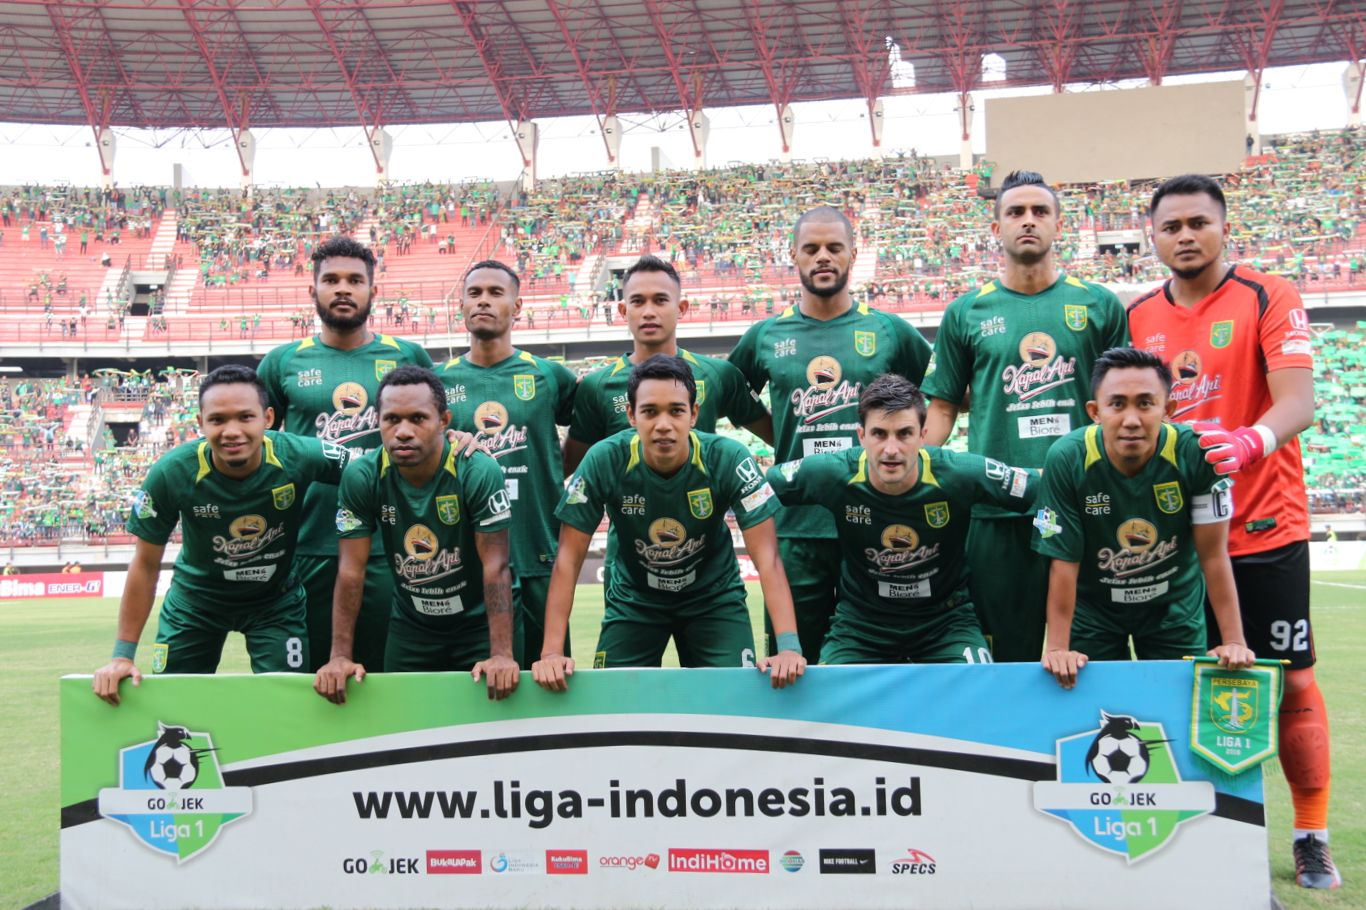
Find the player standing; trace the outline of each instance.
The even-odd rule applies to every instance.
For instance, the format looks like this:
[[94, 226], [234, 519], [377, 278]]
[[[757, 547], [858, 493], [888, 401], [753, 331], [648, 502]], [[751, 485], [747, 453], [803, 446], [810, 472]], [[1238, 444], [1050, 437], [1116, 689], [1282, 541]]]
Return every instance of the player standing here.
[[1327, 823], [1330, 786], [1330, 739], [1326, 708], [1314, 674], [1315, 655], [1310, 613], [1308, 508], [1298, 436], [1314, 419], [1312, 336], [1306, 311], [1295, 288], [1284, 280], [1227, 263], [1225, 247], [1229, 231], [1225, 199], [1218, 183], [1204, 176], [1188, 175], [1167, 180], [1154, 194], [1150, 211], [1155, 250], [1173, 275], [1162, 287], [1132, 303], [1127, 314], [1135, 344], [1172, 364], [1176, 382], [1173, 392], [1177, 418], [1194, 422], [1208, 457], [1221, 473], [1238, 472], [1238, 492], [1228, 546], [1248, 643], [1262, 656], [1289, 661], [1280, 716], [1280, 758], [1294, 803], [1294, 850], [1298, 885], [1310, 888], [1337, 888], [1341, 880], [1329, 853]]
[[517, 687], [521, 624], [509, 558], [508, 528], [512, 517], [500, 467], [482, 450], [462, 458], [444, 434], [450, 418], [441, 381], [431, 370], [406, 365], [387, 374], [377, 391], [383, 447], [350, 463], [343, 477], [334, 522], [341, 538], [330, 661], [315, 675], [315, 691], [338, 704], [345, 703], [347, 679], [363, 680], [367, 668], [352, 659], [356, 618], [361, 608], [361, 582], [367, 571], [373, 536], [382, 539], [394, 582], [391, 623], [384, 658], [390, 672], [471, 670], [476, 681], [486, 674], [490, 698], [504, 698]]
[[[375, 259], [371, 250], [350, 237], [338, 236], [319, 245], [312, 254], [313, 280], [310, 291], [322, 328], [317, 335], [280, 346], [267, 353], [258, 369], [269, 393], [277, 427], [296, 435], [311, 436], [349, 448], [356, 456], [375, 449], [380, 443], [379, 422], [375, 404], [378, 385], [384, 374], [406, 363], [431, 368], [431, 359], [418, 344], [371, 331], [367, 326], [377, 288], [373, 283]], [[337, 491], [326, 485], [315, 485], [307, 502], [296, 567], [308, 596], [309, 634], [315, 646], [310, 671], [315, 671], [326, 661], [326, 643], [331, 641], [332, 598], [337, 570], [337, 538], [333, 520]], [[393, 589], [381, 542], [377, 542], [365, 579], [365, 589], [356, 640], [357, 658], [372, 671], [381, 671]]]
[[627, 269], [623, 277], [623, 298], [617, 306], [633, 339], [633, 350], [581, 379], [575, 400], [573, 418], [565, 445], [565, 471], [574, 471], [591, 445], [631, 426], [627, 413], [627, 386], [632, 367], [657, 354], [680, 357], [690, 366], [697, 384], [698, 429], [711, 434], [720, 418], [728, 418], [736, 427], [744, 427], [770, 444], [774, 440], [771, 415], [749, 390], [742, 375], [726, 360], [695, 354], [679, 347], [676, 334], [678, 320], [688, 311], [689, 302], [681, 296], [681, 278], [670, 263], [647, 254]]
[[671, 636], [684, 667], [736, 667], [753, 665], [754, 642], [746, 595], [725, 514], [733, 509], [749, 555], [758, 570], [768, 610], [778, 634], [779, 655], [756, 662], [760, 671], [771, 668], [775, 688], [794, 682], [805, 669], [772, 519], [779, 506], [770, 486], [742, 443], [694, 430], [698, 409], [693, 369], [681, 358], [658, 354], [632, 369], [628, 386], [628, 411], [633, 427], [592, 446], [567, 486], [555, 514], [562, 520], [558, 557], [551, 578], [542, 655], [532, 670], [538, 685], [562, 691], [574, 661], [560, 652], [578, 578], [590, 541], [605, 512], [623, 542], [623, 555], [606, 580], [604, 618], [594, 661], [598, 667], [658, 667]]
[[[895, 372], [919, 384], [930, 358], [931, 347], [907, 321], [855, 302], [847, 285], [856, 254], [853, 226], [839, 209], [822, 206], [807, 211], [795, 223], [790, 253], [802, 285], [800, 303], [752, 326], [738, 342], [730, 357], [756, 393], [769, 386], [774, 418], [776, 459], [781, 463], [854, 446], [857, 438], [857, 404], [864, 386], [882, 373]], [[803, 652], [819, 655], [835, 607], [841, 554], [832, 517], [818, 506], [793, 506], [782, 509], [776, 518], [781, 560], [787, 568]]]
[[306, 511], [305, 498], [311, 486], [338, 483], [349, 452], [316, 440], [266, 430], [273, 418], [263, 383], [249, 367], [228, 364], [207, 374], [199, 388], [199, 424], [205, 439], [174, 447], [155, 462], [135, 496], [127, 527], [138, 539], [120, 606], [117, 637], [111, 662], [95, 673], [94, 692], [117, 706], [119, 680], [131, 676], [136, 686], [142, 677], [133, 660], [137, 644], [151, 611], [165, 547], [178, 522], [184, 539], [160, 613], [152, 661], [153, 673], [214, 673], [228, 632], [237, 630], [245, 636], [253, 672], [306, 671], [309, 652], [304, 591], [294, 573], [294, 552]]
[[[926, 442], [943, 446], [970, 391], [974, 415], [969, 424], [968, 450], [1015, 466], [1040, 468], [1053, 441], [1090, 422], [1085, 410], [1089, 370], [1102, 351], [1128, 343], [1124, 310], [1115, 295], [1103, 287], [1060, 273], [1052, 247], [1062, 225], [1058, 197], [1037, 172], [1017, 171], [1006, 176], [996, 199], [992, 232], [1005, 254], [1000, 277], [954, 300], [947, 308], [936, 337], [934, 367], [924, 381], [924, 393], [930, 397]], [[967, 553], [972, 597], [996, 661], [1036, 661], [1042, 653], [1049, 562], [1031, 551], [1031, 520], [986, 502], [974, 508]]]
[[[552, 511], [563, 489], [564, 470], [557, 426], [571, 422], [577, 379], [566, 367], [514, 348], [510, 334], [521, 307], [520, 282], [515, 272], [501, 262], [486, 260], [473, 264], [464, 277], [461, 304], [464, 322], [472, 337], [469, 352], [446, 363], [436, 370], [444, 385], [453, 428], [472, 433], [502, 467], [512, 508], [511, 559], [517, 569], [521, 592], [525, 638], [519, 663], [528, 668], [540, 654], [544, 628], [545, 599], [556, 552], [559, 524]], [[567, 635], [563, 653], [569, 653]]]
[[920, 391], [904, 377], [887, 373], [870, 383], [860, 397], [858, 409], [860, 447], [811, 456], [771, 468], [767, 476], [783, 503], [821, 505], [833, 514], [842, 553], [839, 602], [819, 659], [822, 664], [867, 663], [990, 663], [991, 658], [967, 590], [965, 552], [972, 506], [988, 501], [1014, 513], [1032, 509], [1038, 474], [978, 456], [923, 445], [926, 402]]
[[1163, 422], [1171, 410], [1172, 373], [1156, 356], [1130, 347], [1107, 350], [1094, 365], [1087, 409], [1095, 424], [1074, 430], [1054, 444], [1047, 455], [1035, 526], [1034, 549], [1050, 560], [1047, 646], [1042, 665], [1069, 689], [1088, 660], [1128, 660], [1131, 640], [1137, 658], [1177, 660], [1206, 650], [1206, 591], [1224, 644], [1208, 650], [1226, 668], [1250, 667], [1255, 655], [1245, 644], [1227, 548], [1228, 527], [1233, 511], [1232, 485], [1205, 462], [1196, 434], [1188, 428]]

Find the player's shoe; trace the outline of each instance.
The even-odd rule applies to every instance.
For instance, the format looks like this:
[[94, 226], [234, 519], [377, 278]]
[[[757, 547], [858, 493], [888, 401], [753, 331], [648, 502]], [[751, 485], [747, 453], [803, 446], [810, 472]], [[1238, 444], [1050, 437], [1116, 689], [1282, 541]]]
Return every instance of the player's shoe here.
[[1328, 844], [1313, 834], [1309, 834], [1293, 842], [1293, 849], [1296, 871], [1296, 882], [1301, 887], [1315, 889], [1335, 889], [1341, 886], [1341, 877], [1333, 862]]

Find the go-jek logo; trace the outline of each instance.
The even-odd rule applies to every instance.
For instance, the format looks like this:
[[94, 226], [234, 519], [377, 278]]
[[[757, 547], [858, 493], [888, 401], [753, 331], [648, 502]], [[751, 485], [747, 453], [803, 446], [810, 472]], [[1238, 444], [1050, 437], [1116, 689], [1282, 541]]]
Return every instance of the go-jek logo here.
[[1155, 852], [1169, 842], [1179, 824], [1212, 812], [1215, 801], [1214, 785], [1207, 781], [1182, 782], [1161, 723], [1101, 712], [1100, 728], [1057, 740], [1056, 749], [1058, 780], [1034, 783], [1034, 808], [1068, 822], [1078, 835], [1100, 849], [1121, 855], [1131, 864]]
[[191, 731], [188, 727], [158, 723], [158, 737], [120, 750], [119, 763], [119, 787], [101, 789], [98, 799], [99, 815], [127, 826], [140, 841], [154, 850], [176, 857], [182, 863], [209, 847], [224, 826], [252, 812], [252, 791], [248, 787], [225, 787], [210, 733]]

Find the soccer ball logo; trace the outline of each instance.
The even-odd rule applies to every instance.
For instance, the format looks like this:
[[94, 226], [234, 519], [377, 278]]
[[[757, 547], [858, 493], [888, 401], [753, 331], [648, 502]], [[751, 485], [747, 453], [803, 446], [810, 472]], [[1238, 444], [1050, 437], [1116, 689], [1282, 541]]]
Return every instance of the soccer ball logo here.
[[191, 787], [197, 778], [199, 769], [199, 756], [214, 749], [195, 749], [186, 743], [193, 737], [187, 727], [166, 725], [158, 722], [159, 736], [147, 758], [143, 774], [159, 788], [165, 790], [179, 790]]
[[1101, 726], [1086, 755], [1087, 770], [1110, 784], [1132, 784], [1141, 781], [1148, 771], [1150, 763], [1149, 747], [1161, 741], [1150, 742], [1136, 735], [1133, 731], [1141, 728], [1139, 724], [1132, 716], [1110, 715], [1101, 711]]

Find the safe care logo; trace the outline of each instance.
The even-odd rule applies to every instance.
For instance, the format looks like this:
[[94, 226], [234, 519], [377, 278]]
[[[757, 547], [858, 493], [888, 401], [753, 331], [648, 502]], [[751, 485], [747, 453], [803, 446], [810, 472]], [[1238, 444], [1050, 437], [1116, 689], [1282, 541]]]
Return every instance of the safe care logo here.
[[1161, 723], [1101, 711], [1099, 728], [1056, 740], [1057, 780], [1034, 783], [1034, 805], [1037, 810], [1067, 822], [1078, 836], [1099, 849], [1125, 857], [1130, 864], [1154, 853], [1170, 841], [1178, 825], [1214, 810], [1215, 790], [1209, 781], [1183, 782], [1171, 753], [1172, 741], [1167, 738]]
[[157, 722], [157, 737], [119, 750], [119, 787], [102, 789], [98, 796], [98, 813], [103, 817], [124, 825], [147, 847], [184, 862], [208, 848], [216, 839], [224, 826], [252, 812], [252, 790], [247, 787], [225, 787], [210, 733], [192, 730], [188, 727]]

